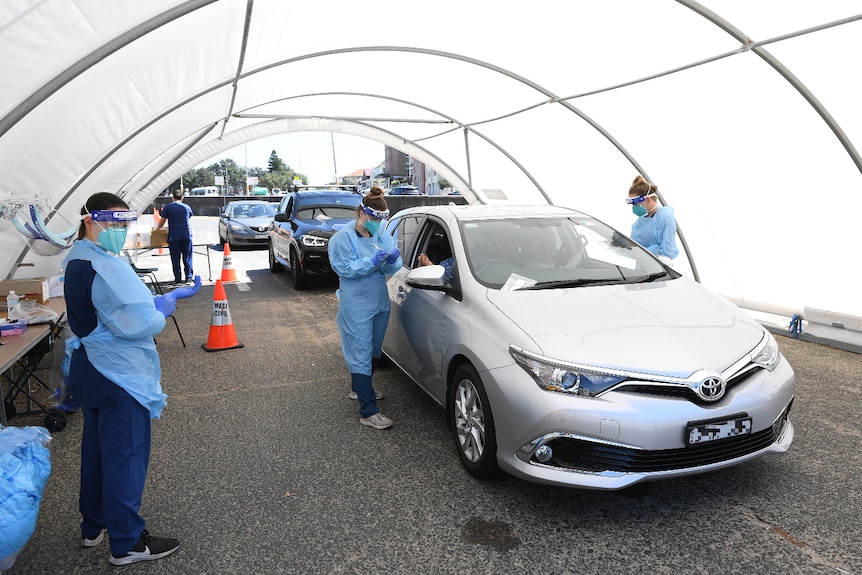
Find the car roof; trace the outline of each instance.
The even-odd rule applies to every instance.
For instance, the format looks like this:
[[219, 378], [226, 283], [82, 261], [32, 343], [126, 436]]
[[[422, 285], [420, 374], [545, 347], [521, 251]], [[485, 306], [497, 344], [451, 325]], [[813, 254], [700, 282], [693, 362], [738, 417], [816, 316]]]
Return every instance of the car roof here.
[[297, 197], [318, 196], [330, 196], [334, 197], [355, 196], [361, 199], [362, 195], [357, 192], [344, 189], [307, 189], [303, 190], [299, 190], [295, 192]]
[[582, 213], [573, 209], [564, 207], [547, 205], [515, 205], [511, 204], [501, 205], [470, 204], [466, 205], [447, 205], [419, 206], [399, 211], [397, 215], [415, 214], [422, 213], [444, 217], [448, 216], [460, 221], [465, 220], [496, 219], [516, 217], [536, 217], [569, 216]]
[[245, 204], [269, 204], [273, 202], [265, 200], [234, 200], [229, 202], [228, 201], [228, 205], [233, 204], [238, 204], [236, 205]]

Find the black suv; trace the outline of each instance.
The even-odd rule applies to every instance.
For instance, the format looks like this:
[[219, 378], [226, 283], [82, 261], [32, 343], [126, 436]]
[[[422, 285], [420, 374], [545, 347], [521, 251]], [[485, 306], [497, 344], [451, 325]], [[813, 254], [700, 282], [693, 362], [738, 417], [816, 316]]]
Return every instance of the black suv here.
[[327, 249], [329, 238], [340, 228], [357, 217], [357, 209], [363, 197], [352, 188], [340, 187], [320, 188], [301, 188], [286, 195], [280, 201], [276, 215], [269, 229], [269, 260], [270, 270], [275, 273], [281, 272], [288, 266], [291, 270], [295, 289], [300, 290], [307, 288], [310, 276], [321, 276], [330, 277], [335, 275], [330, 266]]

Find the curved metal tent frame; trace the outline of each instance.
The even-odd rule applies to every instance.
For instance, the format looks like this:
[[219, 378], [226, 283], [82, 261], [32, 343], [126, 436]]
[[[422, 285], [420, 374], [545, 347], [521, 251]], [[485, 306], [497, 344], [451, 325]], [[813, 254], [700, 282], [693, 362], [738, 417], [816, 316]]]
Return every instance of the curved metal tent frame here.
[[[96, 0], [74, 0], [63, 5], [33, 1], [0, 7], [0, 45], [8, 55], [0, 89], [0, 165], [7, 176], [5, 193], [34, 188], [45, 192], [59, 217], [74, 221], [78, 208], [92, 191], [111, 190], [143, 208], [183, 171], [244, 142], [279, 133], [329, 131], [358, 135], [404, 151], [442, 173], [473, 201], [489, 202], [482, 189], [505, 188], [512, 201], [561, 203], [586, 210], [625, 230], [628, 224], [618, 200], [635, 172], [660, 185], [660, 202], [678, 206], [678, 235], [688, 259], [680, 269], [703, 283], [751, 305], [780, 286], [788, 293], [759, 307], [799, 311], [811, 304], [851, 316], [862, 313], [849, 295], [826, 296], [813, 288], [776, 281], [777, 274], [746, 261], [747, 250], [780, 236], [793, 210], [769, 203], [769, 193], [792, 194], [792, 201], [805, 201], [793, 188], [814, 189], [825, 177], [800, 162], [793, 147], [766, 144], [754, 147], [756, 159], [739, 153], [733, 140], [752, 128], [764, 128], [754, 138], [786, 144], [790, 132], [771, 134], [765, 118], [780, 126], [784, 115], [814, 135], [803, 151], [831, 150], [821, 169], [829, 175], [830, 196], [843, 199], [859, 188], [862, 160], [852, 140], [862, 132], [858, 111], [834, 99], [843, 82], [803, 56], [815, 47], [806, 38], [830, 33], [838, 44], [857, 41], [860, 16], [851, 2], [831, 1], [802, 14], [758, 14], [744, 2], [722, 3], [723, 16], [694, 1], [577, 5], [569, 23], [537, 9], [512, 15], [447, 1], [411, 20], [415, 45], [366, 45], [360, 34], [315, 35], [312, 30], [282, 25], [289, 19], [315, 22], [326, 10], [317, 6], [286, 6], [275, 0], [156, 0], [143, 6], [129, 0], [104, 5]], [[749, 241], [732, 238], [705, 215], [715, 195], [728, 193], [727, 184], [704, 185], [702, 173], [717, 162], [751, 207], [734, 216]], [[406, 67], [445, 78], [453, 90], [418, 89], [384, 82], [371, 90], [355, 89], [349, 72], [366, 61], [379, 69]], [[49, 275], [59, 261], [35, 253], [0, 219], [0, 238], [11, 247], [0, 260], [4, 276]], [[591, 59], [609, 58], [606, 67], [573, 58], [576, 75], [552, 64], [554, 54], [578, 53], [596, 33], [618, 52], [595, 51]], [[326, 15], [337, 24], [368, 12], [382, 28], [402, 20], [387, 1]], [[813, 111], [844, 152], [843, 160], [801, 107], [745, 55], [753, 54]], [[457, 7], [472, 27], [460, 34], [439, 34], [448, 8]], [[815, 275], [845, 257], [812, 248], [808, 260]], [[738, 113], [724, 110], [734, 99], [736, 88], [758, 115], [734, 125]], [[694, 121], [656, 120], [665, 113], [701, 112], [712, 130], [698, 130]], [[770, 172], [791, 170], [798, 182], [760, 191]], [[728, 73], [730, 60], [740, 67], [707, 91], [702, 86], [703, 72]], [[777, 213], [767, 232], [760, 231], [756, 213], [765, 208]], [[849, 237], [848, 216], [840, 214], [831, 229]], [[62, 21], [68, 24], [49, 38], [39, 37], [39, 31]], [[574, 184], [559, 179], [559, 166], [572, 165]], [[833, 51], [837, 71], [854, 48]], [[628, 26], [616, 17], [622, 8], [637, 25]], [[766, 40], [757, 41], [741, 30], [755, 27]], [[58, 168], [52, 175], [33, 168], [54, 162]], [[708, 187], [705, 200], [683, 190]], [[186, 43], [176, 36], [206, 29]], [[785, 262], [795, 261], [791, 249], [779, 250]], [[716, 144], [716, 127], [732, 144]], [[716, 100], [699, 108], [697, 103], [714, 92]], [[765, 92], [782, 101], [772, 110]], [[826, 214], [828, 206], [816, 207], [811, 217]], [[785, 20], [779, 35], [766, 33]], [[521, 33], [516, 49], [507, 39]], [[765, 49], [768, 44], [782, 52], [780, 57]], [[711, 159], [722, 153], [735, 160]]]

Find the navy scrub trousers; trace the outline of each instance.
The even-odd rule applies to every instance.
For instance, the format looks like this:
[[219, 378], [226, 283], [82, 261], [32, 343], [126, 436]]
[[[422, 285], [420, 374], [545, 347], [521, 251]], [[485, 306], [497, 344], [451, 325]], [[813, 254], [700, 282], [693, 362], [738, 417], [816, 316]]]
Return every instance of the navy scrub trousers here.
[[[72, 354], [69, 381], [69, 392], [80, 402], [84, 421], [81, 451], [81, 478], [79, 508], [82, 515], [81, 532], [84, 537], [94, 537], [107, 527], [112, 555], [119, 556], [128, 553], [137, 543], [146, 524], [139, 514], [150, 455], [151, 435], [151, 413], [123, 389], [99, 373], [90, 362], [84, 344]], [[97, 324], [96, 314], [90, 296], [94, 272], [88, 261], [75, 260], [69, 263], [66, 273], [66, 298], [70, 329], [80, 337], [89, 334]]]

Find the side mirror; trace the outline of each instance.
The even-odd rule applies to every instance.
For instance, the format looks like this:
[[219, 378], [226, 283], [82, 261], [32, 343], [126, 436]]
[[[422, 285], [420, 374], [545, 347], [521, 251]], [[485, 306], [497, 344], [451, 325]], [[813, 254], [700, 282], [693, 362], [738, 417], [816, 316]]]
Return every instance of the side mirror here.
[[285, 222], [289, 221], [288, 215], [285, 213], [279, 213], [275, 215], [274, 220], [278, 222]]
[[407, 275], [405, 279], [406, 284], [414, 288], [425, 289], [436, 291], [446, 291], [447, 287], [446, 278], [446, 271], [444, 267], [440, 265], [432, 265], [418, 267], [410, 271]]

